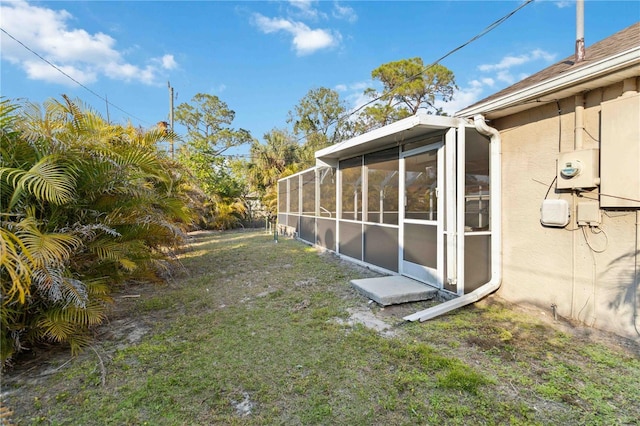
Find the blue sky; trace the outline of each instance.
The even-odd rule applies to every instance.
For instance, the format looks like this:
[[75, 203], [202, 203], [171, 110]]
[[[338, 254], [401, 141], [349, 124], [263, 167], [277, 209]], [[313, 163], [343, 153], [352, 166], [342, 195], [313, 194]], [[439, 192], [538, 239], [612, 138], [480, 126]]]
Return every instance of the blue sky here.
[[[472, 38], [490, 24], [518, 7], [522, 1], [172, 1], [0, 1], [0, 28], [117, 107], [109, 106], [110, 120], [148, 127], [169, 117], [168, 80], [174, 88], [177, 104], [190, 101], [197, 92], [216, 95], [237, 113], [232, 127], [248, 129], [259, 141], [270, 129], [287, 127], [287, 114], [311, 88], [326, 87], [335, 89], [353, 109], [363, 103], [362, 90], [374, 86], [370, 72], [383, 63], [420, 56], [426, 65]], [[575, 1], [538, 1], [529, 4], [494, 30], [441, 62], [455, 73], [459, 89], [453, 101], [443, 106], [450, 114], [574, 53], [575, 39]], [[2, 97], [40, 102], [63, 93], [81, 99], [106, 117], [105, 102], [65, 76], [2, 32], [0, 90]], [[637, 1], [586, 1], [585, 6], [585, 41], [588, 46], [640, 20], [640, 7]]]

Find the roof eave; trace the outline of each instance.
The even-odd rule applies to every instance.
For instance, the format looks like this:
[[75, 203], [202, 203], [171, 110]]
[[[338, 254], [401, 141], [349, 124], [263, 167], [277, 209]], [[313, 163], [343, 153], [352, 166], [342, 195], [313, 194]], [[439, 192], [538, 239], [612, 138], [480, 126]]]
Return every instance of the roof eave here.
[[[557, 99], [542, 101], [542, 97], [560, 92], [572, 87], [578, 88], [581, 84], [590, 81], [595, 81], [604, 76], [622, 71], [640, 63], [640, 45], [621, 53], [558, 75], [528, 87], [459, 111], [453, 116], [465, 118], [472, 117], [477, 114], [482, 114], [490, 118], [498, 118], [514, 112], [509, 110], [520, 105], [520, 111], [534, 106], [523, 105], [529, 103], [551, 102]], [[631, 75], [640, 76], [640, 68], [631, 71]], [[576, 94], [583, 91], [589, 88], [581, 88]]]
[[416, 114], [388, 125], [333, 145], [318, 151], [314, 154], [317, 160], [346, 158], [351, 155], [357, 155], [372, 148], [393, 143], [400, 143], [406, 140], [434, 131], [447, 129], [453, 127], [458, 127], [461, 122], [459, 118], [453, 117], [422, 114]]

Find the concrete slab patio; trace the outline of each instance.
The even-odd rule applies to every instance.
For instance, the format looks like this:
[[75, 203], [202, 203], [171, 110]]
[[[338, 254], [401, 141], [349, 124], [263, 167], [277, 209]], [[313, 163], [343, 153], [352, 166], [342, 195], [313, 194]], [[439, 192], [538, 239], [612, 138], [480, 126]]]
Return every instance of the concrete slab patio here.
[[428, 285], [406, 277], [397, 275], [399, 276], [387, 276], [381, 277], [351, 280], [350, 284], [365, 296], [384, 306], [433, 299], [437, 293], [437, 289]]

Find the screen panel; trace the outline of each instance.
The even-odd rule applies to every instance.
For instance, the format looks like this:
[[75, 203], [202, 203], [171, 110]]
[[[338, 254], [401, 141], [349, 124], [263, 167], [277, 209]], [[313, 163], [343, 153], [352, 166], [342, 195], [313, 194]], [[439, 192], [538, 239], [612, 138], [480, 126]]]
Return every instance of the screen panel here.
[[302, 216], [300, 219], [300, 224], [299, 237], [303, 240], [315, 245], [315, 218]]
[[370, 225], [365, 225], [364, 246], [364, 261], [371, 264], [396, 272], [398, 271], [398, 228]]
[[327, 249], [332, 251], [336, 251], [336, 237], [337, 221], [331, 219], [317, 218], [317, 225], [318, 231], [316, 244]]
[[339, 237], [339, 253], [362, 261], [362, 225], [358, 223], [340, 221]]
[[437, 267], [437, 254], [438, 250], [437, 243], [437, 226], [405, 223], [404, 240], [404, 260], [410, 262], [436, 269]]
[[316, 199], [315, 201], [316, 193], [316, 187], [315, 170], [310, 170], [302, 174], [302, 195], [303, 199], [302, 206], [302, 214], [308, 216], [314, 216], [316, 212]]
[[278, 213], [287, 213], [287, 204], [288, 206], [287, 199], [287, 180], [283, 180], [278, 182]]
[[295, 176], [289, 179], [289, 213], [300, 213], [299, 198], [299, 176]]
[[367, 178], [367, 214], [366, 221], [370, 222], [392, 224], [398, 224], [399, 175], [399, 148], [391, 149], [370, 154], [365, 156], [365, 162]]
[[491, 276], [491, 235], [467, 235], [465, 238], [465, 248], [464, 271], [465, 276], [464, 283], [464, 294], [468, 293], [476, 289], [490, 280]]
[[362, 157], [361, 156], [340, 162], [341, 184], [341, 219], [354, 220], [362, 220]]
[[328, 167], [320, 167], [318, 170], [318, 179], [320, 190], [319, 211], [318, 213], [320, 217], [336, 218], [336, 185], [337, 179], [336, 172], [337, 174], [336, 168]]

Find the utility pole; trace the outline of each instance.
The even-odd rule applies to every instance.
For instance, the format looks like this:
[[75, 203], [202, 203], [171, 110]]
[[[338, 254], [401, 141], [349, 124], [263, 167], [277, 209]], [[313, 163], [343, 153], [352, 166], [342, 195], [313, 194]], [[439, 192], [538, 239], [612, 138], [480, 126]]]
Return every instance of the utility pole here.
[[170, 130], [172, 134], [170, 138], [170, 149], [171, 159], [174, 160], [174, 143], [173, 139], [174, 123], [174, 92], [173, 88], [168, 80], [168, 86], [170, 98], [170, 103], [169, 124]]
[[109, 108], [109, 104], [107, 95], [105, 94], [106, 111], [107, 117], [107, 121], [109, 125], [110, 123]]

